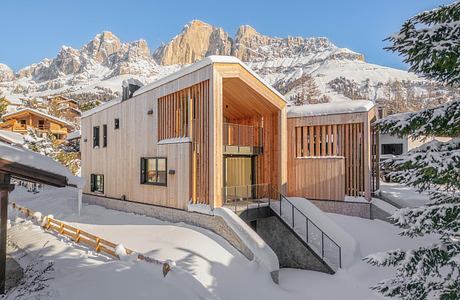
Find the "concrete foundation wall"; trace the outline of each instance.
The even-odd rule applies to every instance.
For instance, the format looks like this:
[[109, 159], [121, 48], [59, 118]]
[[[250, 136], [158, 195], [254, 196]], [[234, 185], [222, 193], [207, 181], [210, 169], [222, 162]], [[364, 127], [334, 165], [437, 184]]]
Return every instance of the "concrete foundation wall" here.
[[323, 211], [329, 213], [334, 213], [351, 216], [364, 218], [369, 219], [371, 218], [371, 207], [370, 203], [360, 202], [337, 201], [331, 200], [308, 200], [310, 201]]
[[303, 269], [318, 271], [328, 273], [333, 273], [332, 269], [325, 265], [317, 255], [299, 239], [299, 237], [293, 232], [276, 216], [273, 216], [264, 218], [251, 222], [256, 231], [265, 242], [271, 247], [278, 257], [280, 265], [280, 267]]

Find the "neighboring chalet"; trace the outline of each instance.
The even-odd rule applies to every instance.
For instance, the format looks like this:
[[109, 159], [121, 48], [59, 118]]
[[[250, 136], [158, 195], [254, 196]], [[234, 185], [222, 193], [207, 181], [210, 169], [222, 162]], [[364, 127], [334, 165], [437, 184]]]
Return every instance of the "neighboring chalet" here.
[[73, 125], [68, 122], [35, 109], [28, 108], [24, 108], [17, 111], [2, 115], [3, 123], [0, 123], [0, 129], [19, 133], [25, 135], [30, 127], [36, 129], [42, 134], [52, 133], [60, 143], [67, 137], [67, 134], [73, 130]]
[[77, 101], [68, 98], [60, 95], [48, 98], [49, 107], [56, 110], [55, 114], [59, 116], [64, 119], [75, 122], [80, 118], [82, 113], [79, 109], [79, 106]]

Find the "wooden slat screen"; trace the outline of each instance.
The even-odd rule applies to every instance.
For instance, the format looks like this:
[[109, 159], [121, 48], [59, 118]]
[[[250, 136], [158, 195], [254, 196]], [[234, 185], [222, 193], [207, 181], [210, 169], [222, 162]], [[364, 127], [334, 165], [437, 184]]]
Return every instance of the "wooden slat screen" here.
[[295, 127], [293, 151], [296, 158], [319, 157], [332, 157], [341, 156], [345, 158], [345, 194], [351, 196], [364, 196], [364, 123], [351, 123], [349, 124], [317, 125], [313, 126], [303, 126]]
[[189, 136], [189, 119], [188, 115], [190, 91], [192, 89], [188, 88], [183, 90], [158, 98], [158, 141], [165, 139], [185, 137]]
[[192, 86], [189, 90], [192, 111], [191, 115], [192, 121], [192, 166], [192, 199], [193, 203], [209, 204], [209, 119], [209, 106], [210, 102], [209, 95], [209, 82], [208, 80]]

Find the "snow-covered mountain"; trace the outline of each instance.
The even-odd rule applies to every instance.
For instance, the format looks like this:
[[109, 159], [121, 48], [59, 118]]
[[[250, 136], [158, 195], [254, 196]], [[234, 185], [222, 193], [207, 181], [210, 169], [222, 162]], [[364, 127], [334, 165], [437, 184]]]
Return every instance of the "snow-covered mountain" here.
[[[115, 96], [120, 90], [122, 80], [133, 77], [145, 83], [174, 72], [184, 65], [192, 63], [206, 56], [215, 54], [236, 56], [246, 63], [269, 82], [289, 97], [299, 92], [301, 79], [304, 75], [313, 77], [321, 93], [333, 101], [337, 99], [364, 98], [379, 100], [393, 97], [386, 90], [392, 91], [394, 82], [401, 82], [405, 94], [423, 95], [441, 89], [409, 72], [372, 64], [365, 62], [364, 55], [345, 48], [339, 48], [328, 39], [323, 37], [314, 38], [294, 37], [279, 38], [262, 35], [248, 25], [240, 26], [233, 38], [222, 29], [195, 19], [185, 26], [182, 31], [170, 41], [152, 52], [144, 39], [123, 44], [112, 32], [104, 32], [95, 36], [92, 40], [80, 49], [63, 46], [55, 58], [44, 60], [26, 67], [15, 73], [6, 65], [0, 63], [0, 92], [6, 95], [13, 94], [21, 94], [32, 97], [59, 94], [67, 95], [82, 101], [92, 99], [106, 100]], [[444, 95], [452, 92], [443, 90]]]

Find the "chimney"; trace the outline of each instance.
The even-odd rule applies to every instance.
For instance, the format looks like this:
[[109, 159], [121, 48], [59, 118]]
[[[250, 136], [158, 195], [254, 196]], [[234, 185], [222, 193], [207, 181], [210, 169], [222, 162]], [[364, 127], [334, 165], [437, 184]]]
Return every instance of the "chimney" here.
[[132, 78], [127, 79], [123, 80], [122, 85], [122, 101], [124, 101], [133, 97], [133, 95], [137, 90], [143, 86], [143, 85], [139, 80]]

